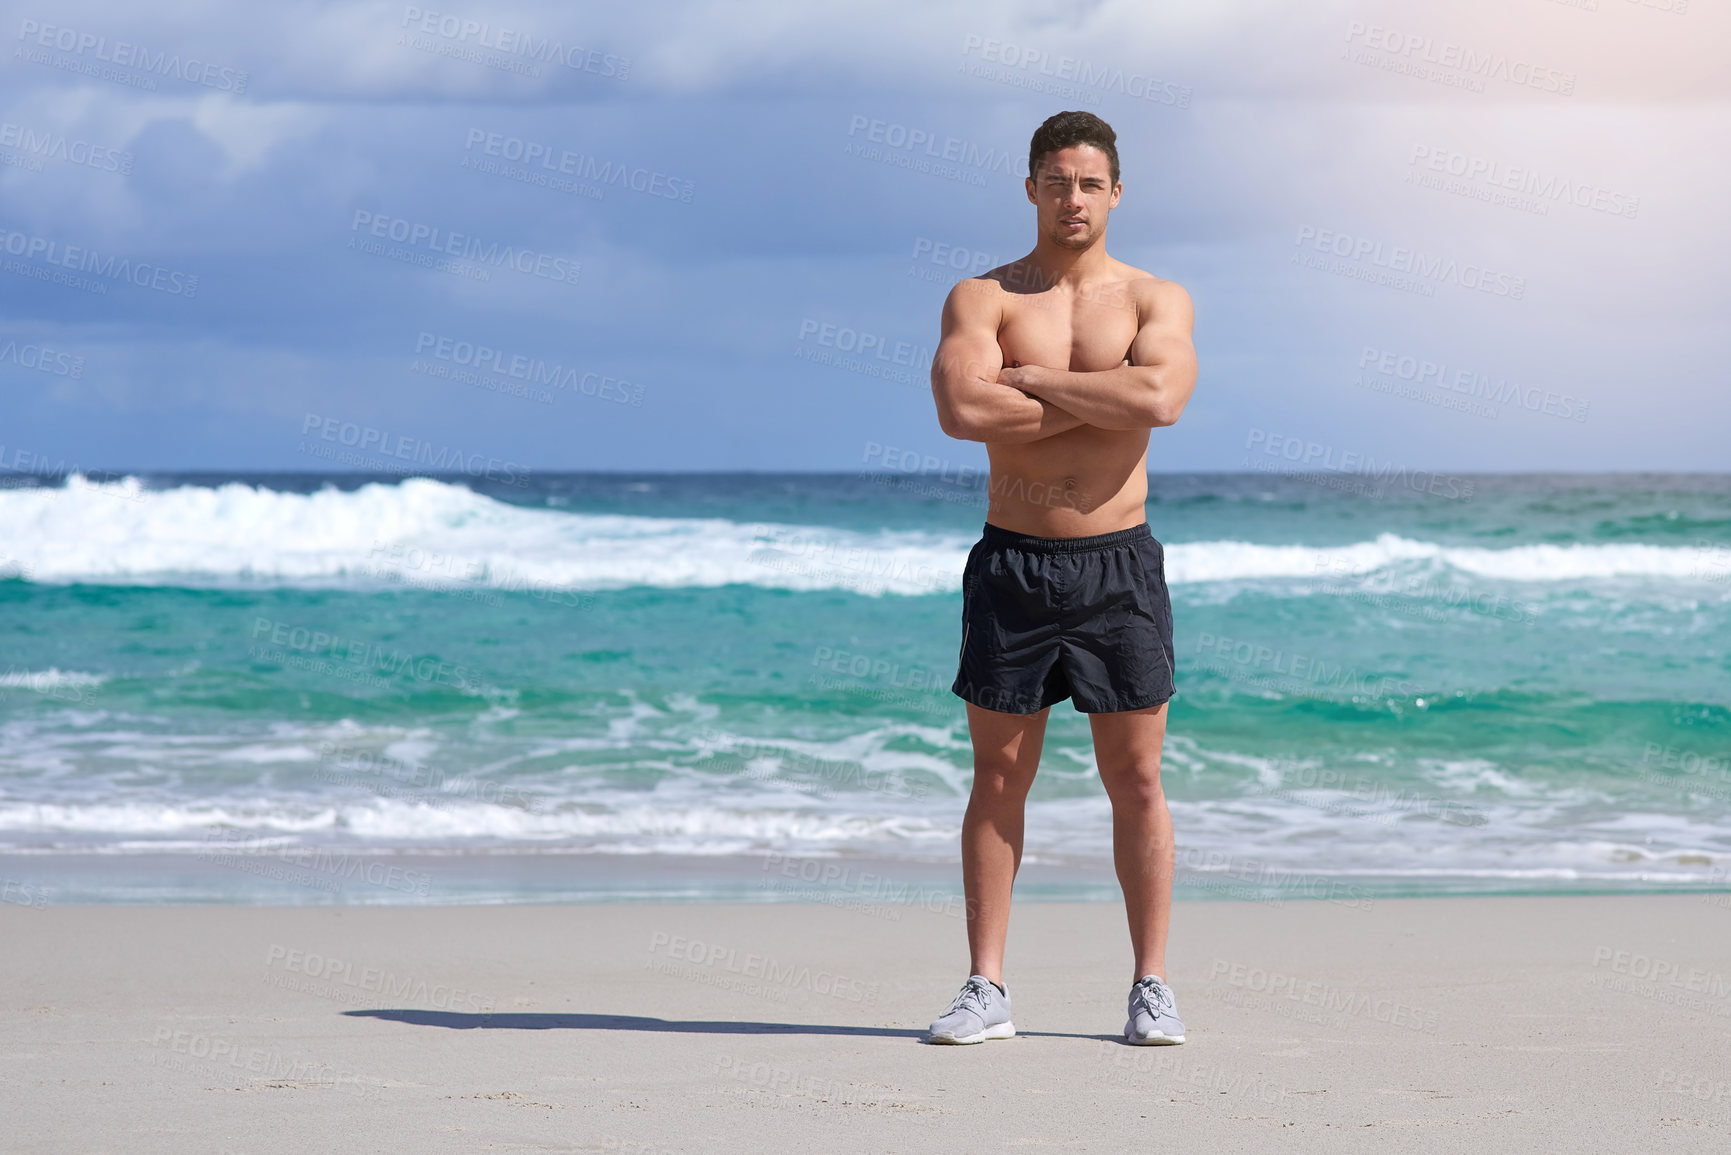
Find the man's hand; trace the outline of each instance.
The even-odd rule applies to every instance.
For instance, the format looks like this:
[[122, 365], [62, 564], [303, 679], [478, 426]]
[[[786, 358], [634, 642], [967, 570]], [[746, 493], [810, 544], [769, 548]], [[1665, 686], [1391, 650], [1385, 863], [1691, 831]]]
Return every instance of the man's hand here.
[[1034, 371], [1039, 370], [1038, 366], [1023, 366], [1018, 360], [1003, 368], [998, 375], [999, 383], [1015, 388], [1030, 396], [1035, 396], [1035, 390], [1024, 382], [1032, 382]]

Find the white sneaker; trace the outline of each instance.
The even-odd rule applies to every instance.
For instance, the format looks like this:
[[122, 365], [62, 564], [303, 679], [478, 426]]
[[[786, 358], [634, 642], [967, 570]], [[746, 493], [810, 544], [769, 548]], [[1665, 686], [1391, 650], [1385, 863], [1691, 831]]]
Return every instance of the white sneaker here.
[[1011, 1004], [1006, 990], [1002, 991], [982, 975], [972, 975], [966, 982], [946, 1013], [931, 1024], [926, 1042], [942, 1044], [975, 1044], [991, 1039], [1006, 1039], [1014, 1037], [1016, 1032], [1011, 1019]]
[[1123, 1031], [1127, 1042], [1137, 1045], [1163, 1045], [1182, 1044], [1185, 1040], [1184, 1025], [1177, 1015], [1173, 995], [1161, 979], [1147, 975], [1134, 985], [1129, 997], [1129, 1018]]

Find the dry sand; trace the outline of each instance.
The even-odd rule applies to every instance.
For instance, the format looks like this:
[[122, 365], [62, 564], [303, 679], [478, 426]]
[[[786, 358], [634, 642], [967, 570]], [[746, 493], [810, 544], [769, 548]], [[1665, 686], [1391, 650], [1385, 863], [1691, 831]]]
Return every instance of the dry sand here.
[[925, 1047], [918, 1030], [949, 1003], [966, 970], [962, 923], [953, 912], [865, 904], [543, 905], [468, 907], [0, 906], [6, 1151], [273, 1151], [966, 1152], [1029, 1151], [1726, 1151], [1731, 1133], [1731, 910], [1724, 895], [1179, 904], [1169, 972], [1190, 1039], [1183, 1047], [1133, 1048], [1118, 1042], [1130, 976], [1121, 908], [1105, 903], [1022, 903], [1015, 914], [1007, 975], [1021, 1037], [972, 1047]]

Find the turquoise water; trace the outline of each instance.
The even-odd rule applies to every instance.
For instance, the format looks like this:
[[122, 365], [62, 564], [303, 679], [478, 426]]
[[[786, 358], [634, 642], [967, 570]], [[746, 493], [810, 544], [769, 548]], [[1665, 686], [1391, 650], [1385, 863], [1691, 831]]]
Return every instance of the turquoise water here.
[[[514, 489], [436, 479], [199, 476], [0, 489], [0, 877], [22, 880], [45, 854], [154, 856], [239, 854], [474, 855], [529, 851], [611, 857], [621, 888], [638, 892], [650, 857], [764, 855], [900, 861], [923, 873], [952, 862], [971, 764], [962, 704], [947, 691], [955, 670], [961, 563], [984, 518], [984, 490], [943, 476], [553, 475]], [[1318, 893], [1318, 879], [1408, 893], [1725, 886], [1731, 830], [1731, 480], [1723, 476], [1476, 477], [1469, 501], [1395, 484], [1343, 493], [1328, 476], [1154, 475], [1148, 521], [1168, 550], [1181, 690], [1171, 707], [1165, 773], [1187, 884], [1215, 894]], [[1027, 824], [1029, 863], [1102, 870], [1109, 861], [1109, 812], [1094, 769], [1085, 717], [1056, 706]], [[390, 901], [424, 901], [413, 887], [383, 887]], [[324, 901], [324, 891], [290, 888], [283, 900]]]

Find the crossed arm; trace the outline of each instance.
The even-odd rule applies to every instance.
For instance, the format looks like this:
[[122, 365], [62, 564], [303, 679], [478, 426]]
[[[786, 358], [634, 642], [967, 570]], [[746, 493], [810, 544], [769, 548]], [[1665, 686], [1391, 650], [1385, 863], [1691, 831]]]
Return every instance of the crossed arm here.
[[1198, 369], [1191, 339], [1193, 308], [1182, 287], [1166, 281], [1152, 287], [1143, 320], [1124, 363], [1109, 371], [1081, 372], [1031, 365], [1004, 367], [997, 337], [1002, 312], [990, 287], [967, 281], [957, 285], [944, 306], [941, 339], [933, 362], [932, 382], [941, 428], [956, 439], [1014, 444], [1040, 440], [1085, 424], [1120, 430], [1154, 428], [1175, 424], [1194, 388]]

